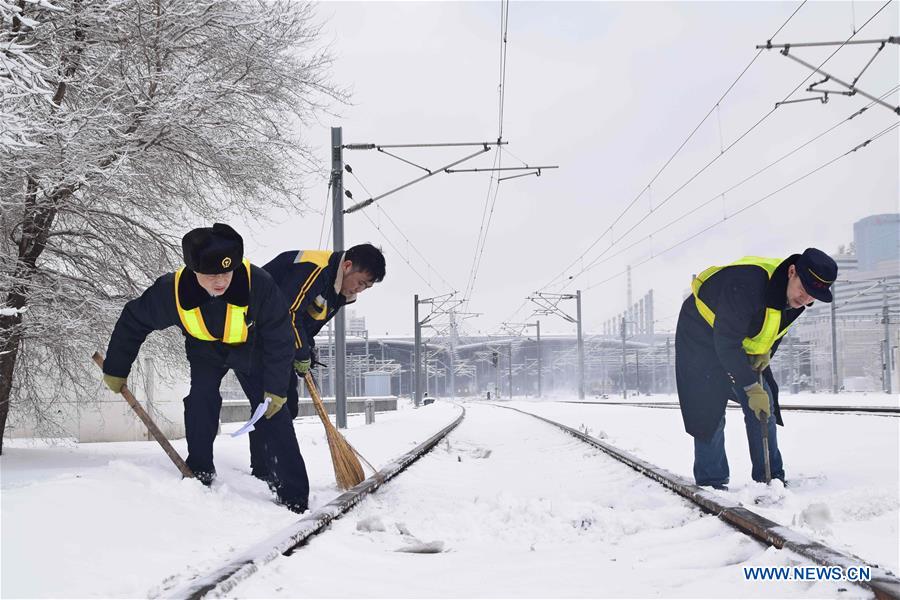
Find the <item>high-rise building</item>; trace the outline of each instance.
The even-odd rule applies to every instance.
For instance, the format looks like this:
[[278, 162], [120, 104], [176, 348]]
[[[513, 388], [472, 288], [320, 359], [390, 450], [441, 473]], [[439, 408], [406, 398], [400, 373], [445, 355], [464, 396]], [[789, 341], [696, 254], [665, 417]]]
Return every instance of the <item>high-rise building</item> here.
[[[875, 390], [888, 387], [884, 380], [887, 356], [891, 361], [891, 390], [896, 391], [900, 382], [897, 371], [897, 348], [900, 343], [900, 261], [900, 214], [870, 215], [854, 223], [854, 240], [851, 246], [832, 255], [839, 267], [838, 279], [833, 289], [835, 298], [834, 305], [816, 302], [799, 321], [794, 335], [805, 347], [806, 356], [796, 356], [797, 364], [806, 362], [806, 368], [792, 369], [795, 375], [807, 369], [813, 385], [820, 388], [832, 386], [833, 356], [838, 355], [837, 373], [839, 386], [846, 389]], [[832, 353], [832, 313], [835, 320], [836, 352]]]
[[856, 254], [858, 261], [858, 270], [867, 271], [878, 269], [879, 263], [900, 261], [900, 213], [874, 215], [864, 218], [854, 223], [854, 239]]

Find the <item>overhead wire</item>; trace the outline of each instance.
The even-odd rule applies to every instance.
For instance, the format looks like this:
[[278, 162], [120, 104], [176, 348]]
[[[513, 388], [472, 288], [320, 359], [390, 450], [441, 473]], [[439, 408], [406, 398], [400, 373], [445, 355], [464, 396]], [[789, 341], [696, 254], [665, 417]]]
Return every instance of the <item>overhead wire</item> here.
[[[484, 232], [485, 224], [490, 204], [491, 193], [496, 176], [492, 170], [489, 180], [489, 184], [485, 199], [480, 226], [473, 255], [472, 265], [467, 279], [467, 283], [464, 294], [467, 306], [471, 296], [470, 291], [473, 286], [473, 280], [475, 276], [479, 253], [481, 245], [482, 237], [487, 235]], [[499, 157], [500, 146], [495, 151], [492, 169], [496, 168]]]
[[[585, 266], [578, 272], [571, 276], [573, 279], [591, 270], [601, 264], [652, 238], [652, 237], [665, 230], [712, 203], [724, 195], [729, 193], [800, 151], [866, 111], [876, 103], [872, 101], [866, 106], [850, 115], [827, 129], [781, 156], [730, 187], [710, 197], [710, 199], [670, 220], [663, 226], [640, 238], [609, 256], [605, 256], [609, 250], [637, 227], [641, 222], [637, 223], [619, 237], [611, 246]], [[900, 89], [900, 84], [883, 94], [880, 98], [885, 98]], [[724, 220], [734, 215], [726, 215]]]
[[[407, 243], [410, 248], [419, 256], [429, 269], [433, 273], [446, 285], [448, 290], [456, 290], [433, 266], [385, 210], [378, 205], [374, 207], [382, 213]], [[432, 286], [429, 280], [420, 274], [398, 248], [393, 243], [390, 238], [372, 218], [367, 213], [367, 211], [362, 211], [371, 223], [391, 246], [404, 260], [410, 267], [428, 286], [432, 291], [437, 292], [438, 290]], [[354, 172], [348, 171], [364, 191], [371, 196], [371, 194], [367, 188]]]
[[[685, 188], [736, 145], [771, 116], [783, 102], [787, 100], [809, 80], [815, 72], [813, 72], [800, 81], [798, 85], [770, 110], [713, 158], [692, 175], [651, 210], [635, 223], [629, 231], [644, 222], [657, 210]], [[639, 194], [619, 216], [614, 223], [601, 234], [590, 247], [563, 271], [541, 289], [545, 289], [548, 287], [580, 260], [610, 232], [612, 228], [635, 202], [640, 196]], [[878, 10], [849, 37], [836, 48], [816, 69], [821, 69], [827, 62], [886, 7], [894, 0], [887, 0]], [[601, 253], [601, 257], [611, 250], [616, 243], [614, 242]], [[573, 276], [563, 283], [567, 286], [571, 283], [575, 276]], [[642, 190], [641, 195], [648, 189], [649, 184]], [[797, 13], [795, 9], [788, 21]], [[769, 41], [775, 36], [769, 37]], [[779, 31], [783, 28], [783, 24]]]
[[[861, 143], [786, 184], [745, 206], [731, 215], [733, 217], [744, 212], [826, 168], [838, 161], [865, 147], [891, 131], [900, 127], [900, 123], [894, 123]], [[586, 287], [584, 291], [592, 289], [627, 273], [629, 268], [635, 268], [663, 255], [677, 247], [694, 239], [714, 228], [720, 226], [721, 220], [710, 225], [679, 241], [665, 249], [603, 280]]]
[[[719, 107], [721, 103], [751, 67], [762, 53], [764, 49], [759, 49], [753, 57], [700, 121], [682, 142], [674, 152], [641, 190], [617, 216], [612, 223], [587, 249], [540, 289], [543, 290], [551, 286], [571, 268], [586, 256], [615, 226], [650, 188], [653, 184], [684, 148], [702, 126]], [[769, 38], [770, 41], [775, 38], [805, 4], [809, 0], [803, 0], [795, 10]], [[722, 149], [721, 154], [725, 153], [726, 149]]]
[[[474, 290], [475, 285], [486, 245], [487, 238], [493, 218], [500, 187], [499, 177], [491, 176], [495, 179], [494, 194], [490, 206], [481, 246], [473, 272], [469, 288], [466, 297], [470, 298]], [[498, 145], [498, 158], [497, 162], [498, 168], [502, 166], [502, 150]]]
[[498, 140], [502, 140], [503, 128], [504, 105], [506, 86], [505, 87], [506, 69], [507, 37], [508, 27], [509, 0], [505, 0], [506, 8], [504, 12], [504, 0], [501, 0], [501, 19], [502, 27], [501, 44], [500, 67], [500, 80], [498, 122]]
[[[472, 295], [483, 255], [495, 208], [500, 186], [499, 177], [495, 175], [496, 169], [502, 166], [502, 146], [498, 143], [495, 154], [490, 178], [474, 253], [472, 265], [464, 296], [466, 311]], [[509, 0], [501, 0], [500, 45], [498, 128], [498, 142], [502, 141], [504, 108], [505, 103], [508, 28]], [[495, 190], [491, 199], [491, 189]]]
[[[325, 228], [325, 224], [327, 217], [329, 206], [329, 199], [333, 180], [330, 176], [329, 178], [325, 196], [325, 206], [323, 210], [322, 217], [322, 224], [320, 230], [320, 236], [317, 248], [324, 248], [322, 246]], [[329, 229], [329, 238], [330, 236], [330, 227]]]
[[431, 283], [428, 279], [421, 274], [394, 244], [390, 237], [385, 234], [380, 227], [369, 215], [366, 211], [361, 211], [362, 213], [375, 229], [379, 231], [385, 240], [403, 260], [412, 271], [434, 292], [437, 293], [438, 291]]

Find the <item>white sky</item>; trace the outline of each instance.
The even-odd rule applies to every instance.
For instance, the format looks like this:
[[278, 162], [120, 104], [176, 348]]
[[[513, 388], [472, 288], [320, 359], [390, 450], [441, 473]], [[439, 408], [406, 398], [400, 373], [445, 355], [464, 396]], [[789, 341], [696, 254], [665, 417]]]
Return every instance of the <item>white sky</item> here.
[[[896, 123], [897, 115], [877, 105], [748, 182], [647, 240], [647, 236], [869, 104], [863, 97], [832, 96], [827, 104], [811, 102], [782, 106], [689, 185], [660, 206], [667, 197], [789, 94], [811, 71], [773, 51], [764, 51], [678, 156], [609, 233], [608, 227], [643, 189], [756, 54], [755, 44], [764, 43], [801, 3], [797, 2], [613, 3], [513, 2], [509, 8], [504, 137], [508, 142], [501, 164], [559, 164], [560, 169], [501, 183], [469, 309], [484, 315], [466, 322], [468, 331], [495, 332], [502, 321], [529, 318], [532, 307], [523, 298], [546, 285], [606, 231], [602, 241], [565, 275], [575, 274], [600, 255], [603, 261], [570, 282], [566, 291], [582, 290], [586, 332], [600, 332], [604, 321], [620, 313], [626, 306], [625, 270], [717, 223], [711, 230], [632, 270], [633, 298], [655, 289], [657, 330], [672, 330], [692, 273], [748, 254], [783, 256], [813, 245], [830, 252], [852, 240], [852, 223], [866, 215], [898, 211], [898, 136], [896, 130], [795, 185], [732, 217], [738, 211]], [[304, 133], [327, 164], [331, 126], [343, 126], [344, 143], [426, 143], [497, 139], [501, 2], [322, 3], [318, 11], [335, 55], [334, 80], [353, 89], [352, 104]], [[411, 334], [413, 293], [427, 298], [448, 291], [443, 279], [462, 294], [468, 284], [490, 181], [488, 173], [437, 175], [365, 209], [396, 248], [359, 212], [345, 216], [346, 246], [369, 240], [385, 250], [388, 268], [387, 280], [362, 296], [355, 310], [367, 318], [371, 336]], [[282, 250], [318, 247], [326, 189], [324, 180], [309, 182], [309, 213], [276, 218], [276, 224], [244, 226], [248, 255], [260, 265]], [[844, 41], [882, 6], [882, 2], [807, 2], [772, 42]], [[373, 196], [425, 173], [374, 151], [345, 151], [345, 160]], [[887, 46], [859, 81], [859, 89], [880, 96], [898, 84], [898, 46]], [[822, 69], [850, 82], [875, 52], [874, 44], [843, 47]], [[883, 38], [899, 33], [897, 2], [891, 3], [853, 39]], [[470, 149], [409, 149], [400, 155], [427, 167], [436, 168], [469, 153]], [[798, 57], [818, 66], [836, 47], [792, 49]], [[575, 331], [559, 318], [541, 317], [544, 333]], [[357, 180], [345, 173], [345, 185], [359, 202], [370, 196]], [[493, 151], [458, 167], [491, 167]], [[649, 218], [625, 237], [626, 230], [649, 214]], [[398, 234], [385, 213], [403, 229]], [[885, 99], [896, 106], [897, 92]], [[802, 88], [792, 98], [808, 97]]]

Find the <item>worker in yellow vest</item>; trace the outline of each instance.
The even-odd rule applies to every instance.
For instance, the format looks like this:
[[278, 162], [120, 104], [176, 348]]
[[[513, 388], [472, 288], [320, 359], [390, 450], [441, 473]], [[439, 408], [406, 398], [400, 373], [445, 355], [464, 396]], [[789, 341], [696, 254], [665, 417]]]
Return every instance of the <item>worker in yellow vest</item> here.
[[694, 477], [698, 485], [725, 489], [730, 477], [724, 442], [725, 410], [728, 399], [739, 403], [743, 410], [752, 466], [752, 480], [765, 482], [765, 459], [762, 440], [763, 422], [768, 431], [771, 477], [785, 481], [783, 461], [776, 439], [776, 424], [783, 425], [778, 403], [778, 390], [769, 363], [786, 331], [813, 301], [832, 302], [831, 286], [837, 276], [838, 269], [835, 261], [821, 250], [810, 248], [785, 259], [748, 256], [723, 267], [710, 267], [694, 278], [691, 295], [683, 303], [676, 329], [676, 376], [679, 401], [685, 429], [694, 439]]
[[[286, 408], [294, 419], [299, 413], [298, 383], [316, 361], [315, 336], [345, 305], [356, 303], [358, 295], [384, 279], [386, 272], [385, 258], [380, 249], [368, 243], [355, 245], [344, 251], [316, 250], [293, 250], [283, 252], [262, 267], [272, 276], [288, 303], [294, 341], [293, 371], [289, 382]], [[260, 479], [269, 480], [270, 473], [259, 437], [250, 432], [251, 473]]]
[[269, 404], [264, 417], [255, 424], [256, 434], [260, 437], [263, 457], [272, 474], [270, 485], [281, 503], [294, 512], [304, 512], [307, 507], [309, 491], [305, 468], [288, 410], [284, 406], [294, 358], [294, 337], [286, 301], [270, 275], [244, 258], [242, 237], [228, 225], [216, 223], [211, 227], [194, 229], [183, 237], [182, 246], [185, 265], [177, 271], [161, 276], [139, 297], [126, 304], [114, 328], [104, 363], [104, 382], [114, 392], [120, 392], [143, 343], [150, 332], [177, 326], [185, 337], [185, 349], [190, 368], [190, 392], [184, 400], [188, 453], [187, 464], [201, 482], [210, 486], [216, 474], [213, 458], [213, 443], [217, 433], [222, 400], [219, 390], [221, 381], [229, 369], [233, 370], [251, 404], [251, 413], [268, 398]]

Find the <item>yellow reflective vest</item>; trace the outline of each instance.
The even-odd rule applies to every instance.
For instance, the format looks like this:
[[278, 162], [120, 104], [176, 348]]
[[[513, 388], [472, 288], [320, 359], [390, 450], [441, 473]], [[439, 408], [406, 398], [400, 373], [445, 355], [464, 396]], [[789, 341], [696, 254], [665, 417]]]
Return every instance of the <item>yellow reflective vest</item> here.
[[[705, 270], [695, 277], [692, 282], [692, 290], [699, 313], [710, 326], [714, 326], [715, 314], [700, 298], [699, 292], [703, 283], [717, 272], [729, 266], [752, 265], [763, 267], [770, 279], [778, 266], [782, 263], [784, 259], [753, 256], [746, 256], [726, 266], [714, 266]], [[765, 317], [760, 332], [753, 337], [745, 337], [742, 342], [742, 346], [747, 354], [761, 354], [768, 353], [776, 341], [785, 335], [789, 326], [780, 329], [782, 310], [766, 307]]]
[[[175, 274], [175, 299], [178, 314], [182, 324], [189, 335], [204, 341], [217, 341], [221, 339], [212, 335], [207, 328], [199, 307], [189, 310], [183, 308], [180, 301], [178, 292], [180, 279], [185, 267], [181, 267]], [[235, 305], [228, 303], [226, 309], [226, 315], [221, 342], [228, 344], [241, 344], [247, 341], [248, 329], [246, 322], [246, 314], [249, 307]], [[250, 261], [244, 258], [243, 264], [247, 272], [248, 289], [250, 285], [251, 269]]]

